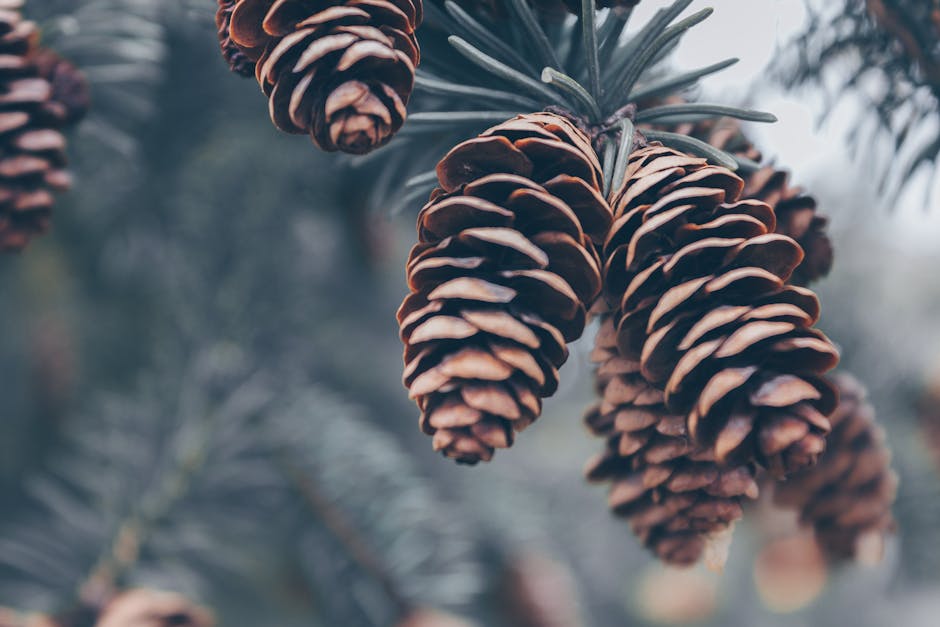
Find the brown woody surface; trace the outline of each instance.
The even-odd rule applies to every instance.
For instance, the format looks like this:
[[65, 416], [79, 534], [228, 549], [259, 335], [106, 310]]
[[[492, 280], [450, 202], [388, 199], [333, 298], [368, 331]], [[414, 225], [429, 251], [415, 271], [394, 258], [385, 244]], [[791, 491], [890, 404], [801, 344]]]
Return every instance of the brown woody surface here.
[[272, 121], [282, 131], [298, 134], [309, 133], [316, 145], [324, 150], [362, 154], [384, 145], [403, 124], [420, 56], [415, 31], [422, 18], [422, 0], [351, 0], [338, 5], [321, 4], [307, 0], [237, 0], [231, 15], [230, 38], [248, 57], [256, 61], [255, 75], [268, 99]]
[[826, 417], [836, 406], [836, 392], [822, 375], [839, 361], [837, 351], [825, 336], [813, 327], [819, 315], [819, 303], [813, 292], [786, 283], [803, 258], [802, 250], [791, 238], [775, 233], [776, 220], [771, 207], [757, 200], [738, 201], [744, 182], [728, 170], [656, 144], [633, 153], [622, 186], [611, 198], [615, 221], [604, 247], [606, 297], [613, 311], [621, 357], [639, 362], [643, 378], [664, 391], [665, 405], [671, 413], [687, 416], [689, 433], [696, 441], [712, 447], [718, 463], [760, 463], [781, 477], [812, 463], [824, 447], [829, 425]]
[[422, 411], [420, 427], [433, 438], [434, 449], [465, 464], [489, 460], [495, 449], [510, 447], [515, 433], [530, 425], [541, 413], [541, 398], [552, 395], [558, 386], [558, 369], [567, 358], [566, 343], [578, 338], [584, 329], [587, 310], [601, 289], [600, 262], [596, 248], [610, 225], [610, 210], [601, 193], [601, 169], [588, 138], [569, 121], [552, 113], [535, 113], [516, 117], [454, 147], [437, 167], [440, 186], [418, 215], [418, 244], [412, 249], [407, 266], [410, 293], [397, 312], [405, 348], [403, 381]]
[[890, 467], [890, 453], [886, 446], [884, 432], [875, 420], [874, 409], [868, 401], [865, 388], [855, 379], [845, 374], [835, 378], [840, 394], [839, 406], [830, 418], [832, 429], [825, 452], [814, 467], [807, 469], [776, 486], [773, 499], [779, 505], [798, 510], [801, 522], [813, 528], [817, 542], [832, 561], [870, 557], [869, 553], [874, 543], [874, 557], [879, 558], [885, 535], [895, 528], [891, 508], [896, 497], [897, 477]]
[[[737, 172], [745, 183], [741, 198], [759, 200], [766, 203], [773, 209], [776, 216], [776, 232], [791, 237], [799, 243], [804, 252], [804, 257], [791, 276], [790, 282], [799, 285], [807, 285], [827, 276], [833, 264], [833, 245], [827, 234], [828, 218], [817, 213], [817, 200], [799, 187], [790, 186], [790, 173], [773, 165], [763, 164], [755, 171]], [[721, 119], [681, 125], [671, 130], [697, 138], [736, 156], [743, 157], [759, 164], [764, 162], [762, 155], [744, 134], [738, 121], [731, 119]]]
[[223, 57], [232, 72], [247, 77], [253, 76], [255, 72], [255, 61], [250, 57], [232, 40], [230, 30], [232, 13], [237, 0], [218, 0], [218, 7], [216, 13], [215, 20], [220, 49]]
[[612, 317], [602, 319], [592, 358], [598, 365], [597, 380], [601, 401], [586, 413], [585, 422], [592, 433], [607, 440], [605, 450], [587, 464], [586, 473], [589, 480], [609, 482], [608, 504], [614, 514], [627, 518], [638, 538], [664, 562], [676, 565], [691, 565], [701, 559], [710, 535], [727, 530], [731, 524], [742, 516], [741, 499], [753, 499], [759, 496], [754, 467], [750, 465], [721, 467], [717, 464], [712, 449], [693, 443], [687, 431], [684, 415], [671, 414], [665, 406], [663, 392], [649, 384], [640, 373], [640, 363], [619, 357]]

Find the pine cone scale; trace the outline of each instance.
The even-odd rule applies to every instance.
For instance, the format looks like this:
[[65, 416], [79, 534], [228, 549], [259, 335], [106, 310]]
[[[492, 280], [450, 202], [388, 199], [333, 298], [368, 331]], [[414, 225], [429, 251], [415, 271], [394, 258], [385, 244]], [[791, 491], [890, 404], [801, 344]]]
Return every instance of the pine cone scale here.
[[841, 397], [831, 416], [832, 429], [825, 452], [820, 455], [819, 463], [775, 486], [774, 502], [781, 506], [798, 510], [801, 522], [813, 527], [817, 541], [833, 560], [843, 560], [857, 556], [862, 549], [861, 541], [868, 536], [880, 539], [895, 527], [890, 508], [895, 498], [898, 478], [890, 468], [890, 454], [884, 443], [884, 434], [875, 421], [873, 409], [867, 401], [864, 387], [850, 376], [840, 375], [834, 380]]

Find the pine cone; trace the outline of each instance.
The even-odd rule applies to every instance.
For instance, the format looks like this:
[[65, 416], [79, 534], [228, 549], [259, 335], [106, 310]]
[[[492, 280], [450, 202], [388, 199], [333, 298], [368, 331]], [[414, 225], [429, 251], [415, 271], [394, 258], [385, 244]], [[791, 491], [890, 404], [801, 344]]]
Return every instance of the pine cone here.
[[[817, 214], [817, 203], [814, 197], [804, 193], [802, 189], [789, 186], [789, 172], [766, 164], [755, 171], [741, 174], [745, 184], [741, 198], [759, 200], [768, 204], [776, 213], [776, 232], [788, 236], [797, 241], [804, 250], [804, 258], [794, 271], [789, 282], [798, 285], [807, 285], [827, 276], [833, 264], [833, 247], [827, 233], [828, 218]], [[697, 138], [734, 155], [759, 163], [763, 161], [762, 155], [742, 132], [739, 122], [732, 119], [720, 119], [682, 125], [672, 130]]]
[[[0, 627], [62, 627], [54, 622], [50, 617], [40, 614], [24, 614], [8, 608], [0, 606]], [[2, 2], [0, 4], [0, 11], [3, 7]]]
[[230, 29], [232, 14], [237, 0], [218, 0], [218, 6], [215, 18], [220, 48], [223, 57], [232, 72], [245, 77], [253, 76], [255, 72], [255, 61], [238, 46], [231, 38]]
[[567, 358], [566, 343], [581, 336], [589, 307], [600, 290], [600, 262], [595, 248], [610, 227], [610, 210], [601, 193], [602, 171], [587, 137], [565, 118], [549, 113], [534, 113], [511, 119], [452, 149], [436, 167], [440, 185], [418, 216], [419, 243], [412, 249], [407, 268], [410, 292], [397, 313], [405, 348], [404, 383], [422, 411], [421, 428], [433, 438], [434, 448], [464, 464], [492, 458], [494, 449], [510, 447], [514, 434], [532, 423], [541, 412], [541, 398], [551, 395], [557, 387], [557, 370]]
[[56, 113], [61, 119], [62, 126], [71, 126], [81, 121], [89, 111], [91, 104], [91, 91], [87, 78], [84, 73], [67, 60], [48, 48], [40, 48], [32, 57], [32, 61], [36, 64], [40, 77], [48, 81], [52, 88], [51, 105], [61, 107], [61, 111]]
[[421, 0], [390, 0], [386, 2], [351, 1], [340, 5], [320, 5], [304, 0], [237, 0], [231, 15], [231, 39], [251, 58], [257, 60], [256, 76], [269, 100], [271, 119], [279, 129], [289, 133], [309, 133], [316, 145], [324, 150], [363, 154], [384, 145], [403, 124], [420, 56], [415, 31], [422, 18]]
[[867, 402], [865, 388], [852, 377], [841, 375], [834, 378], [841, 395], [839, 405], [830, 418], [832, 429], [826, 450], [815, 467], [807, 469], [775, 487], [774, 501], [779, 505], [799, 510], [802, 523], [813, 527], [817, 541], [832, 561], [847, 560], [859, 556], [864, 540], [874, 539], [878, 542], [879, 554], [884, 535], [895, 528], [891, 510], [896, 494], [897, 476], [890, 468], [890, 453], [886, 447], [884, 433], [875, 420], [873, 407]]
[[417, 609], [408, 614], [396, 627], [474, 627], [474, 625], [459, 617], [429, 609]]
[[94, 627], [213, 627], [215, 620], [210, 612], [194, 604], [187, 599], [177, 594], [146, 589], [135, 589], [124, 592], [107, 604]]
[[836, 407], [836, 392], [821, 375], [838, 363], [837, 351], [823, 334], [811, 327], [818, 319], [819, 303], [812, 291], [785, 284], [803, 256], [800, 247], [790, 238], [774, 233], [775, 219], [771, 207], [759, 201], [738, 201], [744, 182], [729, 171], [657, 144], [633, 152], [623, 185], [613, 197], [614, 223], [604, 247], [606, 296], [615, 313], [619, 350], [624, 358], [640, 362], [643, 378], [665, 392], [665, 404], [671, 413], [687, 416], [689, 432], [697, 442], [712, 446], [718, 463], [739, 465], [757, 461], [781, 477], [811, 463], [823, 449], [829, 426], [826, 416]]
[[67, 121], [67, 109], [55, 101], [52, 87], [48, 81], [41, 77], [35, 60], [38, 38], [36, 24], [22, 19], [17, 9], [21, 3], [11, 0], [0, 0], [0, 150], [3, 156], [0, 160], [0, 251], [21, 250], [32, 237], [43, 233], [48, 229], [54, 200], [51, 192], [67, 189], [71, 182], [66, 170], [65, 139], [58, 129]]
[[589, 462], [585, 472], [589, 480], [611, 482], [608, 503], [614, 514], [628, 518], [634, 532], [662, 561], [675, 565], [690, 565], [700, 560], [710, 535], [727, 530], [731, 524], [742, 516], [741, 498], [755, 499], [759, 494], [753, 466], [719, 467], [710, 448], [695, 445], [688, 436], [684, 415], [671, 414], [664, 405], [663, 393], [646, 382], [640, 373], [640, 363], [620, 357], [616, 344], [617, 336], [611, 316], [601, 321], [592, 358], [598, 364], [597, 383], [602, 401], [586, 413], [585, 422], [594, 435], [606, 438], [606, 450]]

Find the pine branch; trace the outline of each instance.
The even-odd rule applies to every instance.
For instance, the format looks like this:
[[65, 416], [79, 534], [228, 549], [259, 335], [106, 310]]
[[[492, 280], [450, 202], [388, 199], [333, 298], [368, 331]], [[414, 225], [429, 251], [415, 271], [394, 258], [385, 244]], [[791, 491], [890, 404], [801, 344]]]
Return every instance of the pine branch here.
[[[416, 472], [408, 455], [388, 435], [358, 417], [359, 410], [316, 388], [295, 400], [276, 422], [286, 445], [279, 463], [304, 498], [307, 513], [301, 518], [301, 557], [314, 592], [322, 593], [321, 601], [331, 625], [392, 625], [412, 608], [430, 606], [457, 609], [476, 599], [482, 588], [474, 535], [452, 505], [443, 504], [428, 481]], [[338, 585], [357, 593], [339, 597], [331, 592]]]
[[[894, 198], [912, 181], [915, 172], [937, 162], [940, 157], [940, 134], [933, 128], [940, 105], [940, 23], [930, 3], [914, 0], [841, 0], [812, 15], [806, 28], [786, 49], [794, 52], [783, 56], [775, 63], [773, 77], [786, 86], [813, 86], [833, 102], [823, 110], [824, 119], [842, 99], [851, 98], [864, 102], [854, 128], [872, 128], [863, 141], [856, 131], [849, 140], [858, 139], [854, 157], [870, 163], [871, 159], [859, 147], [882, 141], [892, 142], [897, 153], [912, 155], [912, 159], [891, 159], [878, 166], [875, 177], [881, 180], [881, 195], [886, 200]], [[929, 197], [929, 184], [923, 192]]]
[[[265, 501], [280, 483], [276, 474], [256, 462], [266, 443], [249, 427], [271, 401], [273, 389], [260, 375], [252, 376], [228, 365], [239, 361], [230, 348], [221, 347], [202, 353], [184, 373], [174, 368], [152, 380], [137, 400], [110, 399], [75, 425], [75, 431], [47, 471], [28, 485], [33, 505], [15, 519], [0, 537], [0, 603], [55, 614], [81, 607], [99, 608], [129, 581], [149, 570], [151, 578], [165, 566], [184, 569], [184, 573], [165, 574], [164, 580], [198, 579], [215, 569], [227, 570], [223, 538], [257, 531], [257, 503]], [[159, 556], [160, 564], [151, 563], [154, 555]]]

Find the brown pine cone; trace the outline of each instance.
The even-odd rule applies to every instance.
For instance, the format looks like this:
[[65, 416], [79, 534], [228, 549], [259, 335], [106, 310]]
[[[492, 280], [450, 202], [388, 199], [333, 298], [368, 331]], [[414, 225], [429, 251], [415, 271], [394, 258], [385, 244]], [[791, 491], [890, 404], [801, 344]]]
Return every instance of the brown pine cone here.
[[837, 364], [838, 352], [823, 334], [812, 328], [819, 316], [819, 303], [812, 291], [785, 284], [802, 258], [802, 251], [793, 239], [776, 233], [773, 209], [757, 200], [738, 201], [744, 182], [725, 168], [707, 165], [706, 161], [654, 144], [633, 152], [622, 185], [613, 197], [614, 222], [604, 247], [606, 297], [613, 310], [621, 356], [640, 362], [642, 377], [665, 392], [665, 403], [670, 412], [687, 416], [689, 432], [697, 442], [713, 447], [716, 460], [723, 464], [744, 464], [756, 461], [781, 477], [812, 463], [824, 447], [829, 425], [826, 417], [836, 406], [836, 392], [821, 375]]
[[753, 466], [722, 467], [717, 464], [712, 449], [693, 444], [687, 432], [684, 415], [671, 414], [665, 406], [663, 393], [646, 382], [640, 373], [640, 363], [619, 357], [616, 332], [611, 316], [601, 321], [592, 358], [598, 364], [597, 383], [602, 401], [587, 412], [585, 422], [594, 435], [606, 438], [606, 450], [588, 463], [586, 473], [588, 480], [610, 482], [608, 503], [614, 514], [627, 518], [639, 539], [665, 563], [683, 566], [699, 562], [710, 535], [728, 530], [731, 524], [742, 516], [742, 498], [754, 499], [759, 495]]
[[[828, 275], [833, 264], [833, 247], [827, 233], [828, 218], [818, 215], [816, 198], [804, 193], [801, 188], [789, 186], [789, 171], [766, 165], [754, 172], [741, 174], [745, 184], [741, 198], [763, 201], [773, 208], [776, 215], [776, 232], [788, 236], [797, 241], [804, 250], [804, 259], [794, 271], [789, 282], [798, 285], [807, 285]], [[699, 139], [736, 156], [746, 158], [757, 163], [763, 162], [762, 155], [742, 132], [738, 121], [731, 119], [722, 119], [682, 125], [676, 131]]]
[[[63, 627], [54, 622], [50, 617], [40, 614], [26, 614], [4, 607], [0, 606], [0, 627]], [[2, 10], [2, 1], [0, 1], [0, 10]]]
[[122, 593], [107, 604], [94, 627], [213, 627], [215, 620], [210, 611], [196, 605], [181, 595], [147, 589], [134, 589]]
[[230, 29], [232, 14], [237, 0], [218, 0], [218, 6], [215, 18], [220, 49], [223, 57], [232, 72], [245, 77], [253, 76], [255, 72], [255, 60], [248, 56], [231, 38]]
[[384, 145], [403, 124], [420, 56], [415, 31], [422, 18], [422, 0], [391, 0], [385, 1], [355, 0], [339, 5], [317, 4], [304, 0], [237, 0], [231, 15], [230, 38], [252, 59], [257, 60], [256, 77], [269, 100], [271, 119], [280, 130], [293, 134], [309, 133], [317, 146], [324, 150], [363, 154]]
[[774, 503], [800, 511], [800, 522], [813, 527], [817, 541], [831, 560], [839, 561], [859, 557], [865, 540], [875, 540], [879, 557], [885, 534], [894, 529], [895, 525], [891, 510], [896, 495], [897, 477], [890, 467], [890, 453], [885, 444], [884, 432], [876, 423], [873, 408], [867, 400], [865, 387], [850, 376], [841, 375], [833, 377], [840, 393], [840, 403], [830, 418], [832, 429], [825, 452], [814, 467], [808, 469], [775, 486]]
[[588, 138], [565, 118], [549, 113], [535, 113], [516, 117], [454, 147], [436, 167], [440, 186], [418, 215], [419, 243], [412, 249], [407, 268], [410, 293], [397, 313], [405, 348], [404, 383], [422, 411], [420, 427], [433, 438], [434, 449], [465, 464], [490, 460], [495, 449], [510, 447], [515, 433], [532, 423], [541, 412], [541, 398], [554, 394], [558, 380], [557, 370], [567, 358], [566, 343], [581, 336], [589, 307], [600, 290], [600, 263], [595, 246], [602, 240], [610, 224], [610, 210], [602, 195], [602, 172]]
[[61, 112], [57, 112], [57, 117], [61, 117], [62, 125], [71, 126], [81, 121], [89, 111], [91, 104], [91, 91], [86, 75], [70, 62], [48, 48], [39, 48], [32, 56], [32, 61], [37, 65], [39, 76], [48, 81], [52, 87], [51, 106], [56, 107], [61, 107]]
[[21, 3], [10, 0], [0, 0], [0, 152], [3, 156], [0, 160], [0, 251], [21, 250], [31, 238], [48, 230], [54, 200], [52, 192], [67, 189], [71, 180], [66, 171], [65, 138], [58, 129], [67, 121], [68, 113], [65, 106], [55, 101], [53, 89], [49, 82], [40, 76], [35, 57], [39, 33], [34, 23], [23, 19], [17, 9]]

